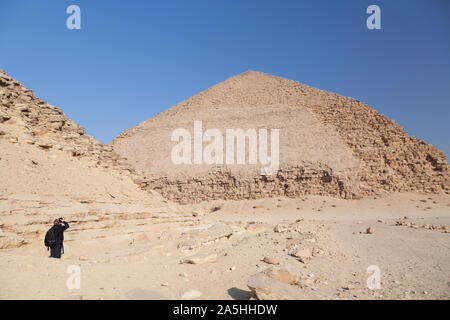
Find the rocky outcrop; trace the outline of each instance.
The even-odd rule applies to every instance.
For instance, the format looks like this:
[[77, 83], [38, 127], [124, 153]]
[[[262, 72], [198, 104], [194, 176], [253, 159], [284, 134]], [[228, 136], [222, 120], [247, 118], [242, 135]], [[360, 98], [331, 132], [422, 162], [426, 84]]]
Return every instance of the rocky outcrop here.
[[259, 273], [249, 278], [247, 286], [254, 293], [258, 300], [310, 300], [314, 298], [312, 296], [307, 294], [300, 289], [300, 287], [294, 285], [290, 285], [281, 281], [272, 278], [268, 276], [263, 273]]
[[[126, 159], [120, 156], [113, 151], [112, 147], [102, 143], [86, 133], [84, 129], [66, 116], [61, 109], [41, 100], [30, 90], [14, 79], [7, 75], [4, 71], [0, 69], [0, 142], [15, 145], [22, 154], [47, 150], [49, 159], [62, 158], [69, 161], [76, 160], [83, 161], [93, 167], [109, 174], [119, 174], [127, 177], [130, 181], [139, 179], [140, 175], [127, 163]], [[12, 163], [12, 159], [4, 158], [11, 163], [6, 165], [18, 167], [28, 165], [42, 168], [46, 164], [32, 159], [25, 159], [25, 164], [18, 158], [16, 163]], [[4, 180], [0, 187], [5, 193], [9, 192]], [[12, 149], [11, 154], [16, 150]]]
[[[87, 233], [91, 232], [98, 233], [105, 231], [117, 230], [117, 235], [123, 235], [123, 229], [129, 226], [134, 226], [145, 223], [152, 224], [182, 223], [187, 225], [195, 219], [190, 212], [186, 212], [176, 204], [167, 204], [150, 198], [145, 202], [136, 203], [133, 198], [128, 201], [96, 198], [74, 198], [62, 196], [46, 196], [27, 194], [15, 194], [17, 195], [2, 196], [0, 203], [0, 249], [8, 249], [20, 247], [29, 243], [38, 241], [43, 244], [43, 238], [54, 218], [63, 217], [71, 224], [70, 231], [74, 233], [82, 232]], [[135, 247], [144, 243], [148, 245], [150, 242], [145, 234], [136, 229], [131, 234], [128, 230], [123, 245]]]
[[[87, 134], [84, 129], [65, 116], [62, 110], [37, 98], [34, 93], [0, 70], [0, 172], [0, 249], [8, 249], [17, 248], [38, 241], [42, 243], [45, 232], [56, 218], [61, 217], [72, 223], [71, 232], [99, 232], [110, 229], [118, 229], [117, 234], [123, 233], [120, 229], [129, 224], [139, 224], [150, 219], [152, 223], [183, 222], [193, 219], [191, 212], [183, 213], [177, 205], [171, 204], [155, 192], [148, 192], [141, 189], [136, 183], [141, 177], [124, 159], [113, 151], [111, 146], [105, 145]], [[127, 245], [134, 246], [146, 241], [145, 234], [124, 240]]]

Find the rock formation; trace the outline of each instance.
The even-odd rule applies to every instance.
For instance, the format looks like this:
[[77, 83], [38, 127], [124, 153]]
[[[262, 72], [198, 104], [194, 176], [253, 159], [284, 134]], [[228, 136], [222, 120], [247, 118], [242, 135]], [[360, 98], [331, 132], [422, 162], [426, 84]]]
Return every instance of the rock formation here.
[[65, 116], [61, 109], [51, 105], [37, 98], [32, 91], [1, 71], [0, 76], [0, 142], [2, 149], [0, 164], [2, 179], [0, 186], [0, 194], [11, 194], [68, 195], [75, 195], [79, 196], [120, 198], [132, 194], [145, 196], [133, 181], [140, 176], [126, 161], [113, 151], [111, 146], [105, 145], [87, 134], [83, 128]]
[[118, 228], [122, 225], [137, 223], [141, 220], [152, 218], [152, 222], [178, 220], [179, 207], [169, 203], [158, 194], [144, 191], [135, 183], [140, 177], [128, 163], [113, 151], [111, 147], [100, 142], [87, 134], [84, 129], [65, 116], [60, 109], [41, 100], [19, 82], [0, 71], [0, 177], [0, 249], [19, 247], [43, 235], [55, 218], [63, 216], [70, 222], [76, 221], [77, 227], [71, 228], [81, 230]]

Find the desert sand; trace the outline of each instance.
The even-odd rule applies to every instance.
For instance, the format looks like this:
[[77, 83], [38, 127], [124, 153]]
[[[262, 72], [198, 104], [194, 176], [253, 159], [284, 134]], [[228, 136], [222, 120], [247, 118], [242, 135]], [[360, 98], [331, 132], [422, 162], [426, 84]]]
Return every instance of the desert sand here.
[[[188, 291], [192, 298], [207, 299], [256, 299], [247, 285], [251, 277], [272, 267], [286, 266], [294, 275], [295, 284], [287, 285], [295, 289], [286, 296], [286, 289], [271, 285], [269, 298], [334, 299], [450, 299], [450, 244], [449, 240], [450, 210], [450, 197], [441, 195], [397, 194], [373, 199], [345, 200], [316, 196], [295, 199], [281, 198], [239, 201], [214, 201], [183, 207], [189, 214], [168, 216], [154, 213], [154, 217], [132, 215], [126, 219], [108, 209], [108, 214], [97, 212], [96, 220], [80, 221], [79, 214], [64, 214], [72, 226], [66, 233], [65, 254], [61, 260], [50, 259], [42, 244], [43, 236], [25, 246], [0, 251], [0, 299], [181, 299]], [[81, 269], [81, 285], [79, 290], [70, 290], [65, 286], [69, 275], [66, 271], [69, 265], [79, 265]], [[367, 288], [367, 268], [372, 265], [380, 267], [381, 289], [371, 290]], [[300, 251], [307, 251], [303, 259], [292, 255]], [[118, 224], [109, 224], [110, 216], [117, 216]], [[366, 232], [371, 227], [372, 235]]]

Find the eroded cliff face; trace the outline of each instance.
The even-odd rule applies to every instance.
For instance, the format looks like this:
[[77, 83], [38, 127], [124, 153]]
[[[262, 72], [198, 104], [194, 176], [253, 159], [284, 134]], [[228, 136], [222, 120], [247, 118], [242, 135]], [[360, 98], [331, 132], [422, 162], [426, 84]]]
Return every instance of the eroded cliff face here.
[[111, 228], [126, 220], [135, 222], [157, 213], [164, 215], [181, 212], [176, 206], [172, 206], [158, 194], [142, 190], [135, 182], [140, 176], [127, 162], [113, 151], [111, 147], [100, 142], [85, 133], [84, 129], [65, 116], [62, 110], [39, 99], [32, 92], [2, 71], [0, 77], [0, 249], [18, 247], [42, 236], [54, 219], [63, 216], [69, 221], [76, 221], [79, 229]]

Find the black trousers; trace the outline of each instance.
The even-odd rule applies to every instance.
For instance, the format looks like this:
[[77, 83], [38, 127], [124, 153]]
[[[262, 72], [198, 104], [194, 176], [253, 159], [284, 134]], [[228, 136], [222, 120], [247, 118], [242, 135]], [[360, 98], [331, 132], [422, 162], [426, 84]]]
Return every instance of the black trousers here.
[[62, 248], [63, 248], [62, 244], [55, 244], [50, 250], [50, 257], [55, 258], [61, 258]]

